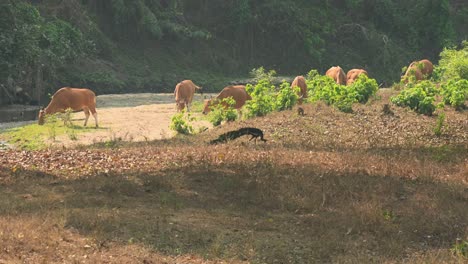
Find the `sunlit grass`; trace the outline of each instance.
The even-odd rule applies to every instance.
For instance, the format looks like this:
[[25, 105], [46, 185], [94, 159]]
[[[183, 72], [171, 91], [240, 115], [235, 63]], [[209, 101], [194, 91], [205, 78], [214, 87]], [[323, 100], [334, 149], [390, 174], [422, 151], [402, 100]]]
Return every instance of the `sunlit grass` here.
[[0, 139], [4, 140], [20, 149], [27, 150], [39, 150], [47, 147], [47, 141], [55, 141], [56, 138], [63, 135], [67, 135], [72, 140], [78, 140], [78, 135], [76, 134], [90, 131], [94, 131], [95, 129], [91, 127], [85, 127], [77, 125], [65, 126], [61, 120], [56, 119], [48, 122], [44, 125], [32, 124], [20, 127], [13, 128], [0, 131]]

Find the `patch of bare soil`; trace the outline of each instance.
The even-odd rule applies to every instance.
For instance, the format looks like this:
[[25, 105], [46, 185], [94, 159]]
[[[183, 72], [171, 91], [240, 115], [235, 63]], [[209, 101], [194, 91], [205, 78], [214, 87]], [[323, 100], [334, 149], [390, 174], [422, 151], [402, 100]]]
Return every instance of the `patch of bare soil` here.
[[[141, 94], [125, 94], [103, 95], [97, 97], [97, 107], [99, 127], [96, 131], [76, 134], [76, 140], [68, 135], [64, 135], [57, 137], [55, 141], [47, 142], [54, 146], [63, 146], [68, 147], [80, 145], [89, 145], [95, 143], [113, 141], [148, 141], [173, 137], [176, 133], [169, 128], [172, 116], [177, 112], [175, 107], [173, 94], [160, 94], [145, 93]], [[72, 119], [75, 124], [83, 125], [84, 119], [84, 112], [73, 113]], [[203, 126], [210, 127], [209, 121], [198, 121], [193, 124], [195, 128]], [[91, 116], [88, 122], [88, 126], [94, 126], [95, 122], [94, 118]], [[202, 97], [197, 94], [193, 101], [201, 101]], [[201, 115], [200, 113], [193, 113], [195, 117]]]

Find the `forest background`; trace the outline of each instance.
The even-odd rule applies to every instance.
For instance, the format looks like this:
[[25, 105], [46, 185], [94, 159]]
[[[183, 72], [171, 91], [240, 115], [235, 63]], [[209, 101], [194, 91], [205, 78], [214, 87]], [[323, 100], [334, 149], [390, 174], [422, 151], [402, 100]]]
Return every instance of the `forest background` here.
[[339, 65], [346, 70], [353, 68], [365, 68], [384, 88], [399, 80], [402, 68], [414, 60], [427, 58], [437, 63], [438, 56], [444, 47], [456, 47], [468, 38], [468, 2], [460, 0], [239, 0], [29, 0], [0, 0], [0, 104], [19, 103], [19, 92], [28, 94], [31, 103], [44, 104], [60, 86], [91, 87], [97, 94], [149, 92], [172, 92], [176, 84], [183, 79], [191, 79], [209, 91], [218, 91], [231, 81], [248, 77], [250, 70], [261, 66], [276, 70], [282, 77], [306, 74], [311, 68], [323, 73], [331, 66]]

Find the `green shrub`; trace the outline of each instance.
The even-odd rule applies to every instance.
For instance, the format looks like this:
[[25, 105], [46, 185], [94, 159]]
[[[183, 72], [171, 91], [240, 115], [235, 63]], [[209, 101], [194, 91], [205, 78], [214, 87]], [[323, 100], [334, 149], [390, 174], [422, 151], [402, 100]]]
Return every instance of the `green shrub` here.
[[[234, 121], [238, 118], [237, 113], [237, 112], [233, 107], [235, 104], [235, 100], [231, 97], [227, 98], [224, 98], [220, 103], [210, 106], [211, 110], [208, 117], [211, 124], [212, 122], [213, 126], [219, 126], [222, 122], [223, 121]], [[225, 103], [226, 104], [230, 107], [224, 107]]]
[[182, 111], [182, 112], [175, 114], [171, 119], [170, 129], [175, 131], [178, 133], [187, 135], [192, 134], [194, 130], [192, 126], [191, 126], [189, 122], [193, 121], [195, 119], [191, 117], [190, 113], [187, 113], [187, 115], [185, 115], [185, 111]]
[[348, 86], [339, 85], [332, 79], [326, 76], [319, 75], [316, 70], [311, 70], [307, 75], [307, 84], [310, 101], [322, 100], [327, 104], [335, 107], [344, 112], [352, 112], [352, 105], [357, 102], [366, 103], [370, 97], [376, 93], [379, 88], [375, 79], [371, 79], [364, 75], [361, 75], [352, 85]]
[[437, 120], [436, 125], [434, 128], [434, 134], [438, 137], [440, 137], [442, 134], [442, 130], [444, 123], [445, 119], [445, 115], [446, 114], [442, 113], [438, 116]]
[[234, 109], [234, 104], [235, 106], [236, 102], [233, 98], [229, 97], [230, 98], [224, 98], [223, 101], [227, 103], [229, 106], [229, 107], [224, 109], [224, 120], [229, 121], [227, 122], [236, 121], [238, 117], [237, 115], [237, 111], [238, 110]]
[[416, 84], [412, 85], [408, 88], [401, 91], [398, 95], [391, 98], [391, 102], [398, 106], [403, 107], [408, 107], [413, 110], [419, 113], [427, 115], [431, 115], [435, 111], [436, 107], [434, 103], [435, 99], [434, 96], [438, 93], [433, 83], [429, 81], [423, 81]]
[[327, 104], [335, 107], [344, 112], [351, 112], [353, 103], [357, 102], [354, 93], [350, 95], [351, 90], [347, 90], [345, 86], [338, 85], [334, 80], [327, 76], [323, 76], [318, 74], [314, 69], [307, 76], [307, 84], [309, 97], [309, 101], [315, 101], [322, 100]]
[[361, 74], [355, 82], [354, 82], [349, 86], [346, 88], [352, 90], [355, 92], [355, 96], [358, 102], [362, 103], [366, 103], [371, 96], [376, 94], [376, 93], [378, 89], [378, 85], [375, 79], [368, 78], [365, 74]]
[[454, 49], [448, 49], [446, 48], [441, 52], [440, 57], [439, 65], [436, 70], [441, 77], [442, 81], [463, 79], [468, 80], [468, 41], [464, 41], [462, 45], [462, 49], [458, 50]]
[[246, 102], [245, 107], [247, 110], [246, 117], [249, 118], [257, 116], [264, 116], [270, 112], [274, 111], [274, 103], [275, 99], [273, 95], [275, 91], [275, 87], [271, 83], [269, 79], [265, 78], [258, 81], [258, 83], [254, 86], [250, 84], [246, 85], [246, 91], [253, 99]]
[[278, 92], [275, 97], [274, 105], [274, 109], [278, 111], [289, 110], [297, 103], [299, 97], [298, 94], [300, 90], [300, 88], [296, 86], [294, 89], [291, 89], [290, 84], [284, 81], [280, 86], [280, 88]]
[[448, 105], [455, 107], [456, 109], [460, 109], [464, 107], [464, 103], [468, 98], [468, 80], [461, 79], [457, 81], [453, 80], [447, 81], [449, 82], [441, 84], [441, 93], [443, 97], [443, 102]]
[[314, 69], [307, 75], [306, 83], [307, 83], [309, 99], [311, 101], [323, 100], [327, 104], [331, 105], [333, 101], [333, 98], [336, 94], [337, 89], [339, 89], [337, 84], [330, 78], [326, 76], [319, 75]]

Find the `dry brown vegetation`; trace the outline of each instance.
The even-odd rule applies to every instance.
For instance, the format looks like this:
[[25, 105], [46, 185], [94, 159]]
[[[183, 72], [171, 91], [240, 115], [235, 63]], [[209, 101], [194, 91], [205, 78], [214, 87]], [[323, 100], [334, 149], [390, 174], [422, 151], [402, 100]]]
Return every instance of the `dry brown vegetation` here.
[[[468, 240], [468, 113], [446, 109], [446, 123], [439, 138], [432, 132], [438, 118], [418, 115], [405, 109], [390, 107], [390, 111], [382, 111], [392, 91], [380, 90], [378, 98], [365, 105], [356, 105], [354, 113], [344, 114], [320, 103], [303, 105], [306, 116], [298, 116], [295, 111], [278, 112], [262, 118], [226, 124], [198, 135], [143, 143], [117, 143], [72, 149], [52, 149], [32, 152], [8, 150], [0, 152], [0, 263], [299, 263], [466, 263], [467, 257], [451, 250], [456, 244]], [[224, 144], [213, 146], [206, 143], [223, 133], [243, 126], [254, 126], [262, 129], [269, 141], [255, 144], [246, 137]]]

